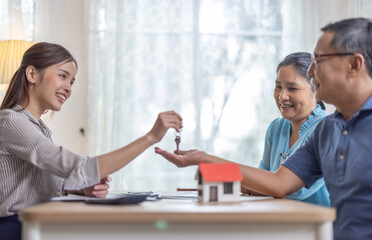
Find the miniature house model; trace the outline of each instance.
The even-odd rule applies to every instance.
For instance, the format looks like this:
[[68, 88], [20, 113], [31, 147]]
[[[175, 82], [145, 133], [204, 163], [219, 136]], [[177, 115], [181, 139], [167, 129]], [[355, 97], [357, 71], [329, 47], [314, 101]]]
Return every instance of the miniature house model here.
[[240, 172], [238, 164], [232, 163], [199, 163], [198, 182], [198, 202], [221, 202], [238, 201], [240, 197], [240, 182], [243, 178]]

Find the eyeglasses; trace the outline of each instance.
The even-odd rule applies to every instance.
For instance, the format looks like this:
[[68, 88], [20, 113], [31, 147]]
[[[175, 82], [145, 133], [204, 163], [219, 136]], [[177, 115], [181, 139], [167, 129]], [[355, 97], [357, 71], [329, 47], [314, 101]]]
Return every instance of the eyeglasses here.
[[341, 56], [354, 55], [355, 53], [350, 52], [347, 52], [343, 53], [336, 53], [320, 54], [312, 54], [312, 61], [314, 65], [318, 64], [318, 63], [322, 62], [321, 59], [321, 58], [326, 57]]

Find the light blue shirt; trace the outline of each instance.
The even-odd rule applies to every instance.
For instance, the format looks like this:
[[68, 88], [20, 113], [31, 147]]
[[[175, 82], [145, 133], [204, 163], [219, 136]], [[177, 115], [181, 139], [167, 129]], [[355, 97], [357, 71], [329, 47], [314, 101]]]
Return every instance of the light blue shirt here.
[[308, 187], [312, 186], [319, 178], [323, 176], [330, 194], [331, 205], [337, 209], [337, 218], [334, 225], [334, 238], [338, 240], [349, 240], [372, 239], [372, 95], [366, 102], [350, 120], [346, 122], [341, 114], [337, 111], [318, 124], [312, 135], [310, 135], [304, 146], [300, 148], [287, 159], [283, 164], [301, 178]]
[[[299, 138], [295, 144], [289, 149], [289, 144], [291, 129], [290, 121], [289, 121], [284, 118], [275, 119], [268, 128], [265, 139], [265, 144], [263, 158], [259, 164], [259, 168], [273, 172], [275, 172], [280, 166], [284, 160], [303, 144], [308, 137], [313, 131], [318, 123], [327, 115], [326, 111], [322, 110], [318, 104], [316, 109], [308, 116], [308, 120], [302, 124], [299, 134]], [[313, 184], [311, 188], [303, 188], [292, 194], [285, 197], [289, 199], [299, 200], [325, 206], [330, 206], [329, 194], [325, 186], [323, 177]]]

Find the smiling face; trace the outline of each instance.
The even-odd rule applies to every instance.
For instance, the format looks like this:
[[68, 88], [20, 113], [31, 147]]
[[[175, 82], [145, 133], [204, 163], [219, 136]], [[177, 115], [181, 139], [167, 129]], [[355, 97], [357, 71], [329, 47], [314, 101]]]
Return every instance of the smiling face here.
[[[337, 103], [339, 99], [344, 97], [344, 92], [347, 91], [347, 85], [345, 84], [347, 79], [348, 60], [352, 57], [350, 56], [330, 56], [326, 57], [321, 57], [320, 59], [316, 58], [316, 63], [312, 63], [308, 71], [308, 76], [312, 78], [312, 82], [315, 87], [315, 95], [317, 100], [321, 100], [333, 104]], [[330, 45], [335, 33], [330, 32], [325, 32], [319, 39], [315, 48], [314, 54], [328, 54], [337, 53], [336, 49]]]
[[51, 66], [47, 68], [40, 72], [35, 69], [33, 73], [31, 68], [28, 73], [27, 77], [30, 83], [29, 94], [30, 98], [30, 102], [27, 108], [36, 118], [44, 112], [49, 109], [55, 111], [59, 111], [66, 100], [70, 97], [71, 93], [71, 88], [75, 80], [75, 77], [77, 70], [73, 62], [63, 62]]
[[315, 97], [310, 85], [303, 76], [298, 73], [292, 65], [280, 67], [275, 84], [274, 97], [278, 108], [283, 118], [288, 120], [294, 124], [301, 124], [307, 120], [307, 118], [316, 107], [316, 102]]

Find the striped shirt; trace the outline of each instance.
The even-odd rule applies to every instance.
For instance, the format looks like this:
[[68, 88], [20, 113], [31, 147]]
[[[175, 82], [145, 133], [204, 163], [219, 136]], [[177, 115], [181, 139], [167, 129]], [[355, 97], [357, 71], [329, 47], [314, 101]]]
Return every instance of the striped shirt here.
[[12, 109], [0, 110], [0, 217], [12, 215], [27, 207], [46, 201], [52, 197], [61, 195], [62, 187], [65, 178], [65, 189], [74, 190], [78, 190], [99, 183], [100, 179], [98, 165], [98, 157], [89, 158], [80, 156], [54, 144], [51, 139], [51, 131], [42, 120], [37, 120], [26, 110], [22, 110], [21, 106], [16, 106]]

